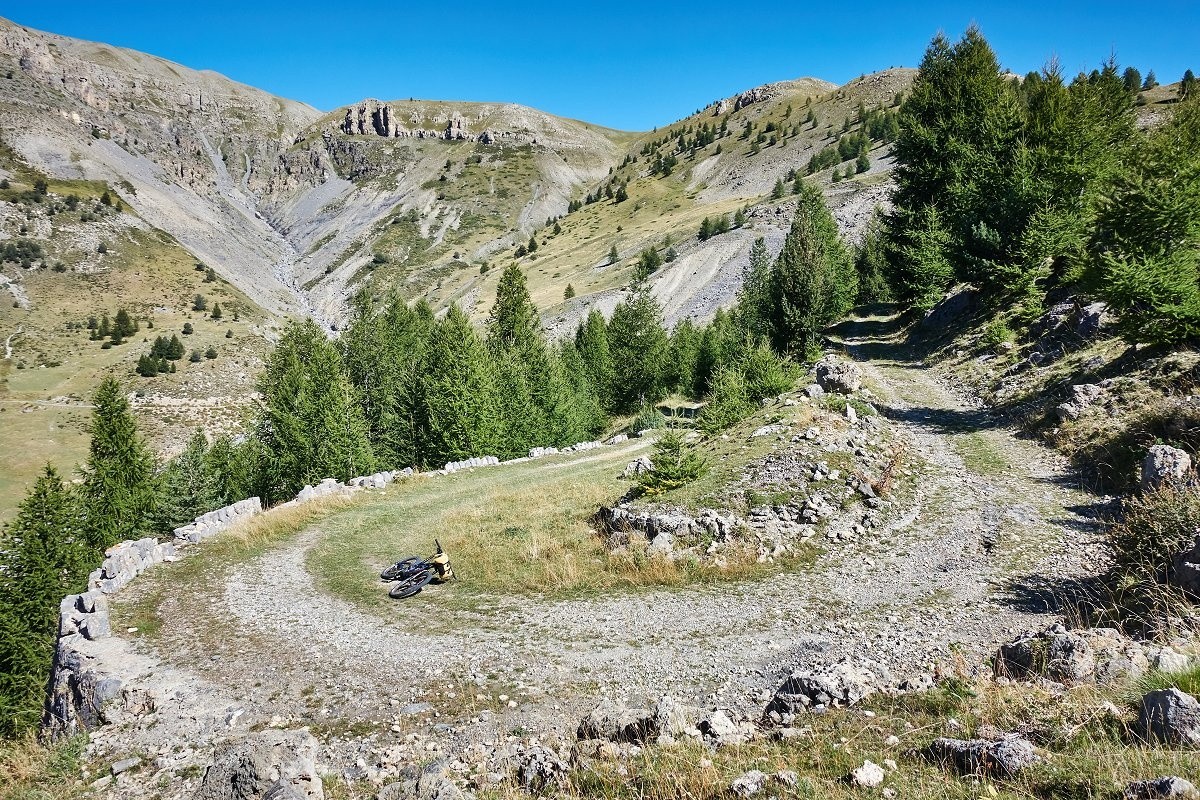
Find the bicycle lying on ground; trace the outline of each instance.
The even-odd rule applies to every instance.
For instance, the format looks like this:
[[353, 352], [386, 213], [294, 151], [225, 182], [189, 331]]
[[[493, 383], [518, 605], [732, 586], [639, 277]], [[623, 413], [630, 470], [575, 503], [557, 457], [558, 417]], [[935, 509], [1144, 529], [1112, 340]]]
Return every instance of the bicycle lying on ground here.
[[451, 567], [449, 556], [444, 551], [439, 541], [435, 539], [436, 553], [424, 559], [414, 556], [407, 557], [384, 569], [380, 575], [382, 581], [399, 581], [387, 592], [392, 599], [403, 599], [419, 593], [424, 587], [432, 582], [443, 583], [456, 577]]

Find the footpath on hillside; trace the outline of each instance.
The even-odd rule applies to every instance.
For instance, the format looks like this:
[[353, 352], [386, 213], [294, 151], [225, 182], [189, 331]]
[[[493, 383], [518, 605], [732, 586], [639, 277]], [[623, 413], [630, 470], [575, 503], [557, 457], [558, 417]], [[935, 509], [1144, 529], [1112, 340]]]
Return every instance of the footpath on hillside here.
[[[844, 658], [881, 665], [899, 679], [921, 682], [937, 670], [979, 666], [1002, 641], [1055, 622], [1052, 592], [1094, 571], [1097, 532], [1088, 512], [1093, 498], [1075, 487], [1066, 462], [953, 395], [926, 366], [909, 358], [891, 320], [863, 318], [839, 327], [836, 345], [861, 364], [879, 410], [925, 464], [909, 501], [889, 516], [888, 524], [848, 546], [829, 550], [815, 564], [753, 582], [551, 600], [534, 597], [495, 597], [478, 608], [438, 610], [429, 604], [388, 606], [387, 617], [324, 592], [307, 568], [307, 554], [328, 535], [319, 524], [256, 558], [232, 566], [208, 585], [180, 587], [157, 636], [132, 644], [140, 656], [158, 661], [167, 673], [209, 689], [215, 707], [244, 710], [244, 726], [283, 720], [334, 728], [405, 731], [436, 709], [446, 749], [502, 740], [513, 732], [570, 737], [581, 715], [603, 695], [639, 703], [668, 693], [701, 707], [725, 707], [752, 717], [791, 669], [822, 667]], [[601, 458], [617, 471], [646, 446], [634, 440], [605, 452], [585, 455], [592, 467]], [[353, 764], [364, 744], [348, 736], [330, 744], [332, 761]], [[490, 471], [488, 481], [525, 480], [530, 463], [508, 472]], [[139, 733], [148, 743], [173, 735], [169, 724]], [[465, 477], [462, 503], [479, 502]]]

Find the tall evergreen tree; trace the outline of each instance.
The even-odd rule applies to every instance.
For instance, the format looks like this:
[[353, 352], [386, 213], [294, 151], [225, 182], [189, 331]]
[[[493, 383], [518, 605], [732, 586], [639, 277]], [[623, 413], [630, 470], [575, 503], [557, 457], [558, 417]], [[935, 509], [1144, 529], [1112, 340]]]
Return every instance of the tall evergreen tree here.
[[749, 254], [749, 260], [738, 295], [736, 310], [738, 323], [752, 340], [770, 337], [771, 303], [771, 260], [764, 239], [760, 237], [754, 241]]
[[260, 384], [264, 407], [258, 423], [257, 435], [267, 452], [268, 499], [275, 500], [290, 496], [306, 484], [312, 484], [328, 477], [344, 480], [372, 471], [375, 462], [368, 436], [368, 428], [356, 395], [338, 351], [313, 321], [289, 323], [268, 362]]
[[607, 334], [607, 325], [603, 316], [598, 310], [592, 309], [585, 320], [576, 331], [575, 345], [586, 370], [589, 381], [605, 409], [610, 410], [613, 405], [613, 387], [615, 379], [615, 372]]
[[156, 496], [153, 461], [147, 446], [138, 434], [135, 421], [119, 382], [109, 377], [100, 384], [93, 396], [93, 413], [90, 429], [91, 439], [88, 459], [82, 469], [83, 482], [81, 487], [82, 505], [88, 540], [93, 549], [102, 550], [122, 540], [139, 538], [151, 529]]
[[430, 341], [422, 383], [423, 417], [427, 425], [429, 459], [450, 461], [495, 453], [501, 435], [493, 371], [489, 363], [485, 346], [457, 305], [452, 305], [446, 317], [434, 328]]
[[808, 184], [799, 196], [799, 205], [791, 228], [772, 272], [772, 337], [775, 348], [780, 352], [809, 353], [819, 348], [820, 330], [846, 313], [852, 307], [857, 291], [857, 278], [850, 254], [839, 238], [837, 228], [819, 189]]
[[358, 393], [373, 449], [381, 465], [394, 469], [421, 463], [423, 424], [419, 397], [420, 379], [425, 352], [433, 326], [432, 312], [423, 301], [410, 309], [399, 295], [393, 293], [379, 309], [373, 298], [364, 290], [354, 296], [350, 323], [340, 341], [339, 345], [348, 374]]
[[668, 342], [662, 319], [662, 309], [646, 287], [641, 287], [616, 306], [607, 329], [609, 347], [615, 371], [620, 377], [612, 386], [615, 410], [628, 414], [646, 403], [655, 402], [661, 398], [663, 390], [662, 373]]
[[54, 469], [48, 465], [22, 502], [17, 515], [0, 536], [0, 736], [11, 736], [35, 729], [40, 719], [46, 683], [51, 667], [59, 618], [59, 603], [64, 596], [84, 590], [87, 573], [97, 561], [98, 552], [89, 548], [80, 533], [77, 507], [71, 493]]
[[198, 429], [189, 440], [184, 450], [167, 464], [159, 478], [159, 493], [155, 514], [158, 533], [168, 535], [176, 528], [187, 524], [200, 515], [220, 507], [222, 500], [218, 476], [209, 457], [209, 447], [204, 432]]

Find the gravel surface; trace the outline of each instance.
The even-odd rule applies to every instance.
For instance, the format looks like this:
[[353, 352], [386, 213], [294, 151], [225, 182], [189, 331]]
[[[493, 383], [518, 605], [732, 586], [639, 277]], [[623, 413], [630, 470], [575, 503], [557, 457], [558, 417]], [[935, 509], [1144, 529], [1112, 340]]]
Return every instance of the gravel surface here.
[[[191, 602], [202, 612], [173, 617], [157, 642], [140, 645], [175, 670], [187, 670], [231, 696], [231, 706], [246, 709], [242, 724], [284, 720], [368, 723], [386, 736], [410, 730], [413, 721], [453, 723], [433, 731], [449, 749], [502, 740], [511, 733], [569, 736], [582, 713], [602, 694], [640, 703], [668, 692], [704, 707], [724, 706], [754, 717], [778, 682], [793, 668], [826, 665], [846, 656], [882, 663], [898, 681], [964, 665], [978, 665], [1003, 640], [1052, 621], [1019, 586], [1087, 575], [1096, 556], [1096, 531], [1083, 512], [1091, 497], [1072, 488], [1062, 458], [1015, 435], [957, 399], [920, 365], [890, 359], [892, 349], [851, 338], [845, 344], [875, 358], [861, 362], [879, 408], [924, 466], [904, 506], [890, 509], [881, 528], [863, 538], [830, 546], [813, 566], [755, 582], [549, 602], [499, 597], [485, 607], [430, 617], [428, 607], [396, 605], [390, 621], [319, 591], [305, 568], [306, 552], [325, 535], [319, 526], [230, 572], [221, 583], [198, 588]], [[325, 737], [330, 762], [351, 765], [365, 744], [355, 737]], [[986, 470], [972, 469], [960, 454], [983, 447], [993, 456]], [[205, 633], [214, 618], [237, 631], [232, 638]]]

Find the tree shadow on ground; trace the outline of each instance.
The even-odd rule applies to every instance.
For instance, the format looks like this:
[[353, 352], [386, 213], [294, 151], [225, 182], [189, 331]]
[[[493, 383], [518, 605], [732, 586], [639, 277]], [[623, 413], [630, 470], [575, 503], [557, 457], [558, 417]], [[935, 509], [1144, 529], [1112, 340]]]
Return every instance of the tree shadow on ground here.
[[1003, 419], [986, 409], [967, 409], [963, 410], [945, 409], [938, 409], [921, 406], [912, 406], [901, 408], [886, 404], [876, 404], [876, 408], [882, 416], [892, 421], [905, 423], [930, 430], [937, 433], [953, 434], [970, 433], [979, 430], [1004, 427]]

